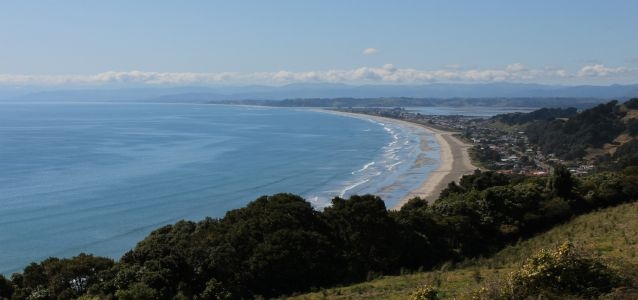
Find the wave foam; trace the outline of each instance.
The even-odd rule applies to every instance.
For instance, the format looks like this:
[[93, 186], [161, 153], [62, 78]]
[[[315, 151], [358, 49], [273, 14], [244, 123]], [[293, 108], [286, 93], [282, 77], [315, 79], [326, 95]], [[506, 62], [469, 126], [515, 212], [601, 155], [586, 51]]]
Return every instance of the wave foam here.
[[351, 172], [351, 174], [355, 174], [360, 173], [366, 170], [370, 167], [376, 163], [373, 161], [371, 162], [370, 162], [366, 164], [360, 169], [356, 171]]
[[340, 194], [339, 197], [344, 197], [345, 193], [349, 192], [348, 191], [353, 189], [356, 188], [356, 187], [366, 183], [371, 180], [368, 178], [365, 179], [360, 181], [359, 181], [343, 189]]

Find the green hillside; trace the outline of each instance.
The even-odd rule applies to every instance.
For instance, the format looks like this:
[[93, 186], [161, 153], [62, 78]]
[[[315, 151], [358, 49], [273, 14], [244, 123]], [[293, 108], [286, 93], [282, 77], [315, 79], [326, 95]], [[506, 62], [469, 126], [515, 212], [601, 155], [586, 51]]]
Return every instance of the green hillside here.
[[[545, 108], [529, 113], [513, 113], [494, 116], [490, 120], [493, 125], [506, 131], [523, 131], [531, 143], [538, 146], [545, 153], [552, 153], [565, 160], [575, 160], [584, 158], [592, 162], [603, 163], [620, 162], [619, 167], [630, 165], [627, 161], [632, 161], [636, 158], [622, 150], [624, 145], [634, 140], [638, 134], [638, 97], [622, 103], [614, 100], [577, 113], [575, 108], [565, 109], [555, 108], [551, 109]], [[619, 154], [614, 155], [617, 150], [621, 150]]]
[[[421, 286], [426, 285], [434, 287], [438, 292], [439, 297], [446, 299], [469, 297], [468, 293], [481, 287], [492, 284], [512, 272], [519, 269], [525, 260], [543, 249], [555, 248], [566, 241], [570, 241], [574, 244], [633, 281], [638, 281], [638, 217], [638, 203], [631, 203], [597, 211], [589, 214], [580, 216], [547, 232], [504, 249], [490, 258], [465, 261], [455, 267], [450, 264], [445, 264], [436, 271], [425, 272], [395, 276], [387, 276], [367, 282], [350, 286], [323, 290], [318, 292], [296, 296], [290, 299], [360, 299], [364, 298], [387, 299], [405, 299], [410, 297], [413, 292]], [[606, 297], [612, 299], [630, 299], [638, 296], [636, 285], [626, 284], [624, 288], [618, 289]]]

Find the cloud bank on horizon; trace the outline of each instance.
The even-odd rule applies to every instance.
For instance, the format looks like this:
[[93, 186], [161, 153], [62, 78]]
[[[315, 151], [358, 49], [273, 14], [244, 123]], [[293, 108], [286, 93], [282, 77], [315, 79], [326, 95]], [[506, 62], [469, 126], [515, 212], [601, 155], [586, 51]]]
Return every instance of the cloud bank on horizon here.
[[[333, 83], [356, 84], [403, 84], [410, 85], [434, 83], [486, 83], [505, 82], [528, 83], [556, 83], [569, 85], [586, 84], [605, 84], [618, 83], [632, 84], [638, 82], [638, 69], [623, 67], [609, 67], [602, 64], [588, 64], [575, 71], [568, 71], [562, 68], [547, 67], [542, 69], [530, 69], [519, 63], [514, 63], [500, 69], [462, 69], [457, 66], [436, 70], [419, 70], [411, 68], [399, 68], [391, 64], [387, 64], [381, 67], [364, 67], [352, 69], [295, 72], [291, 71], [259, 72], [221, 72], [213, 73], [189, 72], [111, 71], [85, 75], [44, 75], [0, 74], [0, 85], [5, 86], [98, 86], [134, 84], [139, 85], [227, 85], [282, 85], [296, 83]], [[369, 48], [365, 52], [376, 53], [377, 49]]]

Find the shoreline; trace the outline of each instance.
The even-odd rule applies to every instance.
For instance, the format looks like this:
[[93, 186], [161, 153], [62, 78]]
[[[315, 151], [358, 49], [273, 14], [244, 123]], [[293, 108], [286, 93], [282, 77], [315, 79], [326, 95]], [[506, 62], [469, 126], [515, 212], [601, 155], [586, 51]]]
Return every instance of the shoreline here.
[[431, 133], [436, 138], [437, 142], [440, 146], [440, 163], [437, 169], [429, 174], [417, 189], [411, 191], [392, 209], [399, 209], [412, 198], [419, 197], [425, 200], [430, 204], [437, 200], [440, 194], [447, 186], [451, 181], [457, 181], [464, 175], [470, 174], [479, 168], [472, 164], [467, 150], [472, 146], [465, 143], [454, 136], [455, 132], [437, 129], [421, 124], [412, 123], [423, 128]]
[[411, 190], [390, 209], [398, 210], [411, 199], [415, 197], [419, 197], [425, 200], [430, 204], [434, 202], [439, 196], [442, 190], [446, 188], [449, 183], [453, 181], [458, 181], [463, 175], [470, 174], [479, 168], [472, 164], [467, 150], [471, 145], [465, 143], [454, 136], [455, 132], [438, 129], [422, 124], [396, 119], [378, 116], [320, 109], [320, 111], [358, 118], [365, 117], [380, 121], [389, 122], [414, 129], [421, 142], [420, 146], [422, 151], [427, 151], [427, 143], [423, 142], [426, 135], [434, 136], [440, 148], [439, 166], [427, 176], [416, 189]]

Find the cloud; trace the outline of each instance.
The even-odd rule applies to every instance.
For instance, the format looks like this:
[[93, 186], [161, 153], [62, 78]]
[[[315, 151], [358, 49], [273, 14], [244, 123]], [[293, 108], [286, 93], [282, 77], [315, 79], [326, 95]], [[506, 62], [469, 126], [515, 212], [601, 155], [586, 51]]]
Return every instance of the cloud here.
[[242, 73], [238, 72], [227, 72], [211, 73], [177, 72], [111, 71], [88, 75], [40, 75], [0, 74], [0, 86], [68, 86], [141, 85], [203, 85], [246, 85], [253, 84], [276, 85], [295, 83], [335, 83], [358, 84], [420, 84], [438, 82], [479, 83], [502, 82], [550, 83], [584, 83], [609, 82], [610, 78], [615, 80], [621, 78], [623, 82], [638, 83], [638, 69], [631, 69], [623, 67], [607, 67], [601, 64], [587, 65], [574, 72], [555, 67], [549, 67], [538, 69], [530, 69], [519, 63], [514, 63], [501, 68], [473, 69], [447, 68], [435, 70], [421, 70], [410, 68], [400, 68], [389, 63], [380, 67], [363, 67], [352, 69], [337, 69], [300, 72], [286, 71]]
[[375, 54], [379, 52], [379, 50], [375, 48], [367, 48], [363, 50], [362, 54], [365, 55], [371, 55]]
[[608, 68], [602, 64], [595, 64], [593, 65], [587, 65], [581, 68], [577, 75], [580, 77], [598, 77], [611, 75], [623, 73], [629, 70], [623, 67], [612, 68]]
[[522, 64], [518, 63], [513, 63], [515, 64], [511, 64], [506, 67], [506, 71], [511, 72], [520, 72], [525, 70], [525, 68]]

